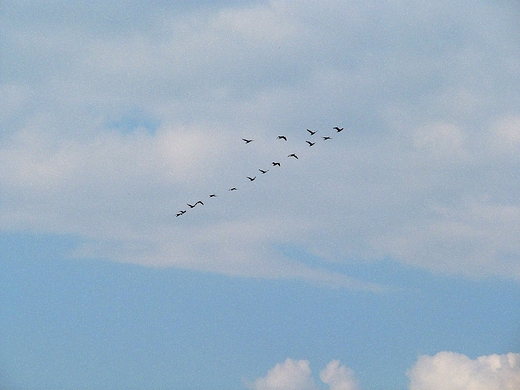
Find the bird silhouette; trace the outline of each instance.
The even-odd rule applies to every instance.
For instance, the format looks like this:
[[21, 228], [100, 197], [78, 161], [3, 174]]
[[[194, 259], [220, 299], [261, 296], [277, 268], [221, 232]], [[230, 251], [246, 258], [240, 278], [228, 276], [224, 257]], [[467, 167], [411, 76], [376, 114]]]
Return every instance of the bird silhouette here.
[[[191, 209], [195, 208], [199, 204], [204, 205], [201, 199], [193, 204], [187, 203], [187, 206]], [[187, 209], [183, 210], [179, 210], [175, 215], [177, 217], [181, 216], [187, 212]], [[332, 129], [339, 133], [344, 130], [344, 127], [335, 126]], [[287, 136], [283, 135], [278, 135], [276, 139], [281, 140], [288, 141]], [[287, 154], [287, 158], [292, 158], [299, 159], [296, 153], [292, 153], [288, 155]], [[306, 131], [311, 135], [309, 136], [313, 136], [319, 131], [314, 131], [307, 128]], [[258, 176], [246, 176], [248, 180], [252, 182], [256, 180]], [[242, 138], [242, 141], [248, 144], [254, 141], [253, 139]], [[312, 142], [309, 140], [304, 141], [307, 143], [309, 147], [315, 146], [316, 142]], [[280, 167], [281, 163], [276, 161], [272, 161], [272, 166], [275, 167], [277, 166]], [[321, 137], [324, 141], [333, 139], [331, 136], [323, 136]], [[270, 169], [258, 169], [262, 174], [266, 174]], [[227, 190], [230, 191], [238, 191], [238, 187], [232, 187]], [[214, 193], [208, 194], [210, 199], [218, 196]], [[312, 138], [314, 139], [319, 138], [319, 136]], [[331, 135], [335, 134], [333, 131]]]

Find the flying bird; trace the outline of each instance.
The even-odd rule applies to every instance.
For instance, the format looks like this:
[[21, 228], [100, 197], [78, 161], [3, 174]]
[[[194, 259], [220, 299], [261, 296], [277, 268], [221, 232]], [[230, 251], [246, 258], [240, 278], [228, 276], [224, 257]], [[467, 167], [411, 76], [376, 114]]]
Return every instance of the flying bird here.
[[267, 173], [269, 170], [268, 169], [266, 170], [259, 169], [259, 171], [263, 174]]
[[256, 178], [256, 176], [252, 177], [247, 176], [247, 177], [250, 181], [254, 181]]
[[187, 204], [190, 208], [194, 208], [197, 204], [205, 205], [204, 204], [203, 202], [199, 200], [200, 201], [198, 201], [194, 204], [193, 205]]
[[311, 146], [315, 145], [315, 141], [314, 143], [309, 141], [307, 141], [305, 142], [309, 144], [309, 147], [313, 147]]
[[230, 191], [237, 191], [237, 188], [235, 187], [233, 187], [228, 190]]
[[176, 217], [178, 217], [184, 214], [185, 212], [186, 214], [186, 210], [180, 210], [177, 214], [176, 212]]
[[326, 136], [321, 137], [325, 140], [329, 140], [333, 138]]
[[344, 128], [334, 127], [332, 128], [338, 132], [338, 133], [344, 130]]
[[282, 139], [286, 141], [287, 141], [287, 140], [286, 136], [282, 135], [281, 135], [276, 138], [278, 139]]
[[217, 197], [217, 195], [215, 194], [210, 194], [209, 196], [210, 198]]
[[272, 165], [275, 166], [280, 166], [282, 165], [278, 162], [272, 162]]
[[311, 136], [315, 134], [317, 131], [312, 131], [309, 129], [306, 130], [310, 133]]
[[292, 154], [288, 155], [288, 157], [293, 157], [297, 159], [298, 159], [298, 156], [294, 153], [290, 153]]
[[253, 141], [252, 139], [248, 139], [242, 138], [243, 141], [247, 144]]

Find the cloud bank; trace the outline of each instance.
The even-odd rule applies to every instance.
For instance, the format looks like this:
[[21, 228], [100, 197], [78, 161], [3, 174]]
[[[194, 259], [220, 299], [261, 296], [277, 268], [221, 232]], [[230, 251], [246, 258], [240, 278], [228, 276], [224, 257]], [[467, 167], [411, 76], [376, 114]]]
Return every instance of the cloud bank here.
[[[496, 355], [482, 356], [473, 360], [466, 356], [458, 353], [444, 351], [432, 356], [420, 356], [415, 364], [407, 373], [410, 380], [409, 390], [515, 390], [520, 388], [520, 354], [509, 353], [504, 355]], [[263, 377], [257, 379], [248, 385], [249, 390], [316, 390], [322, 388], [314, 382], [308, 361], [287, 359], [284, 363], [278, 363]], [[341, 365], [339, 361], [333, 360], [320, 373], [320, 380], [327, 385], [329, 390], [361, 390], [352, 370], [345, 366]]]
[[[471, 7], [461, 1], [418, 2], [330, 1], [321, 4], [277, 0], [262, 2], [179, 5], [121, 6], [96, 2], [79, 8], [60, 1], [33, 7], [19, 2], [3, 2], [0, 101], [0, 230], [74, 235], [83, 242], [70, 256], [97, 257], [152, 266], [169, 266], [244, 276], [301, 279], [348, 288], [379, 289], [375, 286], [329, 270], [332, 263], [389, 258], [415, 267], [478, 278], [492, 275], [520, 280], [520, 181], [517, 174], [520, 159], [520, 104], [517, 92], [520, 86], [518, 28], [511, 5], [482, 1]], [[316, 259], [316, 267], [283, 255], [279, 246], [296, 246]], [[318, 131], [316, 137], [332, 134], [334, 139], [309, 149], [307, 127]], [[284, 165], [248, 184], [247, 176], [269, 167], [273, 159], [282, 159]], [[208, 203], [179, 218], [174, 215], [198, 199]], [[287, 154], [295, 152], [302, 158], [287, 162]], [[290, 139], [285, 145], [275, 139], [282, 133]], [[256, 139], [246, 149], [241, 137]], [[233, 185], [241, 189], [231, 197], [227, 190]], [[332, 126], [346, 127], [343, 133], [335, 135]], [[210, 201], [208, 194], [216, 192], [220, 196]]]

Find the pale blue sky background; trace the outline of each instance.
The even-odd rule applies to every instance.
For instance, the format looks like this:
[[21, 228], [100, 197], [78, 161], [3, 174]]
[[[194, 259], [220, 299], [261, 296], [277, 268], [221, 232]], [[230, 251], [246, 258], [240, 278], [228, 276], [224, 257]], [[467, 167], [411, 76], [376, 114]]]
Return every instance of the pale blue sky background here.
[[[364, 1], [269, 1], [136, 2], [3, 1], [0, 8], [0, 385], [7, 389], [232, 389], [275, 390], [265, 384], [274, 377], [286, 379], [284, 390], [375, 390], [380, 389], [451, 390], [435, 361], [462, 373], [463, 361], [477, 382], [515, 386], [520, 383], [520, 173], [520, 7], [509, 1]], [[326, 384], [319, 374], [333, 359], [352, 370], [359, 387]], [[499, 371], [487, 369], [495, 353], [505, 359]], [[205, 202], [178, 218], [174, 214], [200, 199]], [[291, 375], [291, 361], [309, 361], [312, 374], [301, 363]], [[346, 127], [338, 135], [332, 126]], [[299, 161], [286, 157], [296, 151]], [[309, 149], [306, 139], [318, 142]], [[255, 139], [246, 146], [242, 137]], [[288, 142], [275, 139], [286, 134]]]

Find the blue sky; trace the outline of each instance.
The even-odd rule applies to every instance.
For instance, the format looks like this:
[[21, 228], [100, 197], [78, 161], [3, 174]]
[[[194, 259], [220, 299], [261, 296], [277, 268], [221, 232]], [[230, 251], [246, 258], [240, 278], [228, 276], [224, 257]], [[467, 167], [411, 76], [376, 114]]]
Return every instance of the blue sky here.
[[[289, 2], [259, 1], [153, 2], [3, 2], [0, 12], [0, 385], [10, 389], [129, 389], [372, 390], [379, 389], [435, 390], [517, 388], [520, 384], [520, 182], [519, 7], [508, 1], [477, 1], [470, 7], [466, 2], [364, 1]], [[199, 199], [205, 204], [188, 208]]]

